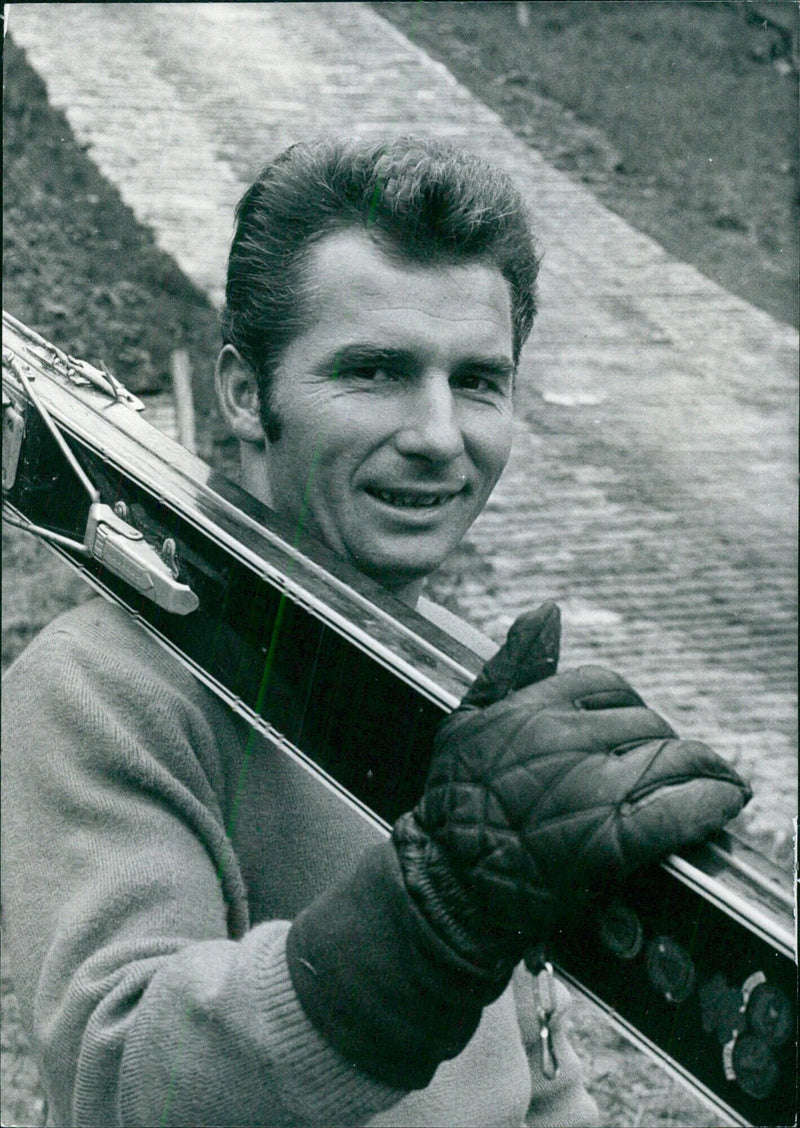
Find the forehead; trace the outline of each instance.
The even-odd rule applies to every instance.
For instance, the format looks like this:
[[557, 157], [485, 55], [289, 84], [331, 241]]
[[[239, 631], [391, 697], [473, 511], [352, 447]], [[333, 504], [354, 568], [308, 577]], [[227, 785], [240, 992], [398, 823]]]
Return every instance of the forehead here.
[[488, 262], [422, 265], [391, 257], [363, 231], [351, 229], [327, 236], [312, 248], [306, 274], [307, 336], [330, 345], [378, 335], [383, 343], [423, 349], [435, 347], [451, 350], [461, 341], [472, 351], [483, 348], [491, 352], [504, 351], [511, 355], [512, 337], [510, 288], [498, 269]]

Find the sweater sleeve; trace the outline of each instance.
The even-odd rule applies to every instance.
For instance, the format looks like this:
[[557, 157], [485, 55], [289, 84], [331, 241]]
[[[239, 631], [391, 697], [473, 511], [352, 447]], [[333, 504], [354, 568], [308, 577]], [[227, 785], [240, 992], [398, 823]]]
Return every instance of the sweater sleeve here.
[[248, 929], [246, 891], [224, 824], [220, 732], [236, 733], [210, 695], [153, 641], [102, 603], [100, 610], [72, 613], [44, 632], [9, 671], [3, 692], [3, 910], [7, 955], [23, 1013], [40, 1056], [53, 1122], [67, 1125], [356, 1124], [394, 1103], [403, 1094], [359, 1071], [316, 1032], [300, 1005], [288, 973], [285, 950], [289, 922], [272, 921]]

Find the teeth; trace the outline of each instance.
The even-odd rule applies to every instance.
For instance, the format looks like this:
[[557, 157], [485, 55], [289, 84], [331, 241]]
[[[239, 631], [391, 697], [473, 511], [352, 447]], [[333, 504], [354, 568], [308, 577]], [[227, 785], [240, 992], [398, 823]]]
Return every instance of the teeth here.
[[401, 494], [377, 489], [374, 494], [382, 501], [397, 507], [416, 507], [421, 508], [440, 505], [447, 495], [434, 494], [424, 495]]

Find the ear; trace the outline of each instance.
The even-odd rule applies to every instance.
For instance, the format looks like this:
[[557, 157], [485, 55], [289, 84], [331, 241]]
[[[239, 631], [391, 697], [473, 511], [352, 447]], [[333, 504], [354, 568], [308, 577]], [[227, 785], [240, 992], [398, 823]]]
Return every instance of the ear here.
[[222, 349], [217, 360], [215, 375], [215, 386], [221, 411], [233, 433], [241, 442], [264, 443], [265, 435], [261, 420], [258, 384], [255, 374], [234, 346], [227, 344]]

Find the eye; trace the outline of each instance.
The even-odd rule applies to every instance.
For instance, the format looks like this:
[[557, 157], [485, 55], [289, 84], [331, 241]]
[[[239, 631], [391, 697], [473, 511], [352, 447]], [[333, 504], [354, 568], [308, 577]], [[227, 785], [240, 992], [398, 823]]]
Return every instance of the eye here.
[[395, 381], [400, 379], [401, 374], [396, 370], [383, 364], [366, 363], [348, 366], [339, 373], [341, 377], [354, 380], [371, 382], [378, 381]]
[[480, 370], [461, 372], [453, 378], [452, 383], [455, 388], [468, 391], [489, 392], [499, 392], [501, 389], [498, 381], [490, 375]]

